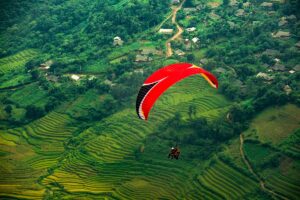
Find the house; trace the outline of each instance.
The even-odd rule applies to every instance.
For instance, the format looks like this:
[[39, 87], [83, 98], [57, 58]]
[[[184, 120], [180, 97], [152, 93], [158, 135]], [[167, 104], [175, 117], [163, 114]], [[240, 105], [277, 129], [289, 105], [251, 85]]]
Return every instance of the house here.
[[254, 20], [252, 23], [253, 26], [258, 26], [262, 24], [261, 21]]
[[43, 71], [48, 71], [46, 70], [50, 69], [50, 66], [46, 66], [42, 64], [41, 64], [39, 68], [37, 68]]
[[49, 60], [44, 63], [40, 64], [40, 65], [39, 69], [42, 70], [47, 71], [49, 68], [50, 70], [50, 68], [53, 63], [53, 61], [51, 60]]
[[258, 78], [264, 79], [264, 80], [268, 81], [272, 81], [273, 79], [273, 77], [265, 73], [261, 72], [260, 72], [255, 76]]
[[142, 68], [138, 69], [136, 69], [135, 68], [134, 73], [138, 73], [143, 74], [144, 73], [144, 69]]
[[288, 96], [292, 91], [291, 87], [289, 85], [285, 85], [283, 89]]
[[300, 70], [300, 64], [296, 64], [298, 65], [294, 66], [293, 70], [296, 70], [294, 71], [299, 72]]
[[46, 79], [49, 81], [54, 82], [58, 82], [59, 78], [58, 76], [52, 75], [48, 75], [50, 76], [46, 76]]
[[195, 37], [193, 39], [192, 37], [192, 42], [195, 43], [197, 43], [199, 40], [199, 38]]
[[287, 24], [288, 24], [288, 22], [285, 17], [282, 17], [278, 23], [278, 26], [283, 26]]
[[78, 81], [80, 78], [81, 77], [75, 74], [73, 74], [69, 77], [72, 79], [76, 81]]
[[140, 54], [136, 55], [135, 62], [148, 62], [153, 60], [153, 59], [145, 55], [141, 55]]
[[278, 50], [269, 49], [266, 49], [262, 54], [263, 55], [272, 56], [274, 57], [281, 54], [280, 53]]
[[208, 63], [208, 59], [204, 58], [202, 59], [200, 59], [200, 63], [204, 65], [206, 65]]
[[297, 20], [297, 17], [294, 15], [290, 15], [285, 18], [288, 20], [292, 20], [290, 21]]
[[174, 51], [176, 55], [180, 56], [184, 56], [185, 54], [185, 52], [181, 51], [183, 50], [178, 49]]
[[191, 28], [187, 28], [186, 31], [191, 32], [195, 31], [197, 29], [194, 27], [189, 27]]
[[273, 3], [267, 2], [263, 2], [260, 6], [267, 8], [272, 8], [273, 7]]
[[230, 21], [226, 22], [229, 24], [231, 30], [232, 29], [235, 27], [235, 23]]
[[186, 50], [188, 50], [192, 48], [192, 45], [190, 40], [189, 39], [185, 39], [184, 42], [184, 46]]
[[230, 0], [230, 1], [229, 5], [232, 6], [234, 6], [238, 4], [237, 0]]
[[208, 2], [207, 5], [208, 6], [213, 9], [219, 7], [220, 5], [220, 3], [218, 2]]
[[200, 4], [196, 6], [197, 11], [198, 10], [200, 10], [206, 7], [205, 6], [204, 4]]
[[210, 18], [214, 20], [217, 20], [221, 18], [221, 17], [213, 12], [212, 11], [209, 15]]
[[113, 41], [113, 45], [116, 46], [122, 46], [124, 42], [119, 36], [115, 36], [117, 37], [114, 37]]
[[104, 79], [104, 84], [107, 85], [112, 86], [116, 85], [110, 80], [106, 79], [105, 81]]
[[293, 70], [290, 70], [289, 73], [291, 74], [293, 74], [297, 71]]
[[274, 61], [278, 63], [280, 60], [281, 59], [275, 58]]
[[97, 76], [91, 75], [93, 76], [88, 77], [88, 80], [91, 81], [97, 78], [95, 77]]
[[174, 4], [179, 4], [180, 2], [180, 0], [171, 0], [171, 3]]
[[281, 64], [277, 63], [271, 68], [275, 71], [285, 71], [285, 66]]
[[143, 55], [151, 55], [149, 54], [155, 55], [159, 55], [162, 53], [154, 48], [143, 48], [142, 50], [141, 48], [140, 54]]
[[267, 11], [268, 15], [275, 15], [276, 13], [276, 11], [268, 11], [268, 13]]
[[275, 38], [286, 38], [290, 37], [290, 32], [283, 31], [279, 31], [275, 34], [272, 33], [272, 36]]
[[245, 11], [242, 9], [238, 9], [235, 14], [237, 16], [241, 16], [245, 15]]
[[270, 0], [274, 3], [284, 3], [286, 1], [284, 0]]
[[183, 8], [183, 11], [187, 14], [197, 12], [198, 9], [196, 8]]
[[226, 69], [222, 68], [223, 67], [219, 67], [214, 70], [214, 71], [219, 74], [222, 74], [226, 72]]
[[244, 4], [243, 2], [243, 7], [246, 8], [250, 7], [250, 2], [245, 2]]
[[172, 34], [173, 33], [173, 29], [161, 29], [160, 28], [159, 33], [164, 34]]

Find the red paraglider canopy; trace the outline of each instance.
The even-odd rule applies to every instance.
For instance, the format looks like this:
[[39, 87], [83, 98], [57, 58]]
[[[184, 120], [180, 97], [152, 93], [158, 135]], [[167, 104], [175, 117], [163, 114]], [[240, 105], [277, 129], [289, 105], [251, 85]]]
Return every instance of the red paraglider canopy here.
[[183, 79], [192, 75], [199, 74], [203, 76], [209, 83], [213, 88], [218, 88], [218, 82], [214, 75], [203, 69], [202, 68], [189, 63], [175, 63], [177, 64], [172, 64], [159, 69], [149, 76], [145, 81], [141, 88], [137, 97], [136, 104], [136, 109], [138, 116], [142, 119], [147, 120], [149, 113], [155, 102], [163, 92], [164, 92], [171, 86], [177, 82]]

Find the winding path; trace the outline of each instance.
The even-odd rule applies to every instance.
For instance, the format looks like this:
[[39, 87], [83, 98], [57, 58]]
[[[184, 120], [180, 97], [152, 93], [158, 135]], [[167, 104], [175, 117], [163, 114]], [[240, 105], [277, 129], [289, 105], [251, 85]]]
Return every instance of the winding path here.
[[178, 30], [176, 34], [167, 40], [165, 44], [166, 48], [166, 57], [168, 57], [172, 56], [173, 53], [171, 45], [171, 41], [172, 41], [178, 38], [183, 32], [183, 28], [179, 26], [179, 25], [176, 20], [176, 16], [178, 11], [182, 8], [182, 6], [186, 0], [183, 0], [178, 7], [173, 8], [172, 14], [168, 17], [167, 19], [169, 19], [171, 15], [172, 15], [172, 24], [175, 24], [177, 28], [177, 30]]
[[246, 157], [244, 153], [243, 147], [244, 143], [244, 138], [243, 134], [240, 134], [240, 154], [245, 164], [246, 164], [248, 169], [253, 176], [259, 181], [260, 186], [262, 190], [272, 195], [272, 196], [277, 198], [286, 200], [287, 198], [275, 192], [274, 191], [267, 188], [266, 189], [265, 182], [257, 175], [259, 174], [255, 173], [250, 163]]

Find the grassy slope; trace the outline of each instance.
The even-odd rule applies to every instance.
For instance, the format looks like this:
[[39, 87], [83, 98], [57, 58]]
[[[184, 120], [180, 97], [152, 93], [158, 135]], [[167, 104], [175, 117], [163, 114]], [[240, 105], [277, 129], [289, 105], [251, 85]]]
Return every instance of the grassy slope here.
[[[5, 88], [11, 87], [23, 84], [29, 82], [30, 82], [30, 75], [28, 74], [19, 74], [17, 75], [13, 75], [8, 78], [5, 77], [5, 80], [4, 78], [2, 79], [1, 77], [0, 81], [2, 82], [0, 86], [0, 89]], [[3, 79], [3, 83], [2, 81]]]
[[[299, 128], [299, 120], [300, 108], [292, 104], [288, 104], [284, 106], [273, 108], [268, 108], [257, 116], [251, 124], [249, 130], [245, 132], [246, 139], [244, 148], [246, 155], [256, 171], [265, 181], [267, 187], [284, 196], [290, 199], [297, 199], [299, 196], [300, 186], [299, 171], [300, 167], [299, 158], [299, 146], [297, 141], [299, 141], [299, 131], [294, 131]], [[272, 164], [278, 166], [269, 166], [264, 167], [266, 162], [270, 159], [277, 160], [278, 164]], [[246, 140], [258, 140], [258, 143], [248, 142]], [[266, 142], [269, 145], [261, 145]]]
[[36, 83], [29, 85], [20, 89], [16, 91], [8, 98], [12, 101], [19, 104], [19, 105], [24, 106], [34, 105], [39, 106], [43, 106], [46, 104], [48, 97], [48, 95], [46, 91], [41, 88], [38, 84], [39, 83]]
[[277, 107], [269, 108], [257, 116], [253, 121], [250, 126], [251, 128], [245, 134], [253, 134], [257, 135], [259, 139], [263, 142], [270, 142], [273, 144], [278, 144], [297, 128], [299, 128], [300, 118], [300, 108], [294, 105], [289, 104], [281, 107]]

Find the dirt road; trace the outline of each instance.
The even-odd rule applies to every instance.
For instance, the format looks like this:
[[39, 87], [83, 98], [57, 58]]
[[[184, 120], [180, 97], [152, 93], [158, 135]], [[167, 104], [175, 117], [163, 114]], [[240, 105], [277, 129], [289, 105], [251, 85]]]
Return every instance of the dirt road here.
[[165, 44], [166, 48], [166, 57], [168, 57], [172, 56], [173, 53], [171, 45], [171, 41], [172, 41], [178, 38], [183, 32], [183, 28], [179, 26], [179, 25], [176, 20], [176, 16], [178, 11], [181, 9], [183, 4], [184, 4], [185, 0], [183, 0], [178, 7], [173, 8], [172, 15], [172, 24], [175, 24], [177, 29], [177, 33], [167, 40]]

